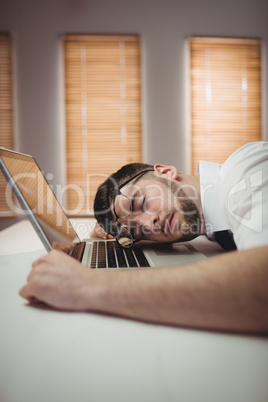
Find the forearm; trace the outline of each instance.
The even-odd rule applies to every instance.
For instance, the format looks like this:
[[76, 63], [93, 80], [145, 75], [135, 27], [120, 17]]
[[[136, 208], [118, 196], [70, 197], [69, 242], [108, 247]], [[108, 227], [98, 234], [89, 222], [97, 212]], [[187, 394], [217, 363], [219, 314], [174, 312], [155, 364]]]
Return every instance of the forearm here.
[[178, 268], [150, 269], [128, 272], [118, 272], [98, 273], [94, 281], [94, 289], [90, 285], [83, 296], [87, 299], [89, 310], [101, 311], [137, 319], [153, 322], [192, 327], [251, 332], [268, 332], [268, 247], [230, 253]]

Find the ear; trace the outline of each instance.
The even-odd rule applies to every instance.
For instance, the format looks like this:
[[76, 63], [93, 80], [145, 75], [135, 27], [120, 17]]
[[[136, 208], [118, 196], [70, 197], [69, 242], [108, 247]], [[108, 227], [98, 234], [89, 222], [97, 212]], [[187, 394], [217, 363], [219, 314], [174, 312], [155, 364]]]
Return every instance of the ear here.
[[160, 164], [156, 164], [155, 166], [154, 164], [154, 170], [156, 174], [157, 175], [162, 176], [160, 175], [165, 175], [174, 180], [176, 180], [178, 177], [178, 173], [176, 167], [172, 166], [168, 166]]

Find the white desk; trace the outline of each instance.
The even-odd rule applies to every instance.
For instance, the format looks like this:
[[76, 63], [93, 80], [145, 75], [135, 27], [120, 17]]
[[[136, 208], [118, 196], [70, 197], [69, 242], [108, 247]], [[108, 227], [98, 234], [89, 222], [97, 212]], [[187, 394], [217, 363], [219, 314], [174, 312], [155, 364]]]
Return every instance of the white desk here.
[[[182, 329], [146, 324], [118, 318], [87, 313], [71, 313], [59, 312], [51, 309], [31, 306], [19, 296], [18, 291], [22, 287], [31, 268], [31, 262], [45, 252], [29, 225], [21, 223], [0, 233], [0, 334], [0, 402], [7, 402], [129, 402], [264, 402], [268, 402], [268, 339], [249, 336], [240, 336]], [[6, 234], [17, 235], [17, 254], [2, 255], [13, 251], [6, 244]], [[30, 238], [33, 250], [22, 254], [21, 250], [23, 232], [25, 237]]]

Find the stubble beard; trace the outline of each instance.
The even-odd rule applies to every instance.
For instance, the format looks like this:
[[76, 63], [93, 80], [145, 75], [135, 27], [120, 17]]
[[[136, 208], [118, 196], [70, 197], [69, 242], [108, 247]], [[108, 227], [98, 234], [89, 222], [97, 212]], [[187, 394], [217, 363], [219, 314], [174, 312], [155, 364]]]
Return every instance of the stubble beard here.
[[[177, 210], [184, 218], [182, 225], [180, 226], [178, 221], [174, 224], [178, 227], [174, 227], [180, 237], [176, 241], [180, 242], [189, 241], [199, 236], [202, 232], [202, 222], [200, 214], [197, 206], [193, 200], [189, 197], [183, 189], [178, 187], [175, 182], [170, 182], [166, 185], [171, 191], [172, 194], [176, 196], [177, 204]], [[167, 237], [166, 226], [172, 212], [170, 210], [166, 215], [162, 222], [161, 229], [162, 233]]]

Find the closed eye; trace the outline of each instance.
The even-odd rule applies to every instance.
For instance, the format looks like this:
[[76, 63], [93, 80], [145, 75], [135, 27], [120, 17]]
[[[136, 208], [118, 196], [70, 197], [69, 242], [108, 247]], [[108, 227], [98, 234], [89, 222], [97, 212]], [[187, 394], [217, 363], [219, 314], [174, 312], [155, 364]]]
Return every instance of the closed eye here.
[[135, 201], [138, 195], [139, 191], [138, 189], [134, 194], [131, 199], [131, 211], [134, 215], [135, 213]]
[[144, 212], [145, 208], [145, 195], [143, 198], [141, 203], [142, 194], [140, 193], [140, 189], [139, 191], [138, 189], [131, 199], [131, 211], [133, 214], [137, 213]]
[[141, 211], [145, 212], [145, 209], [146, 197], [144, 196], [141, 208]]

